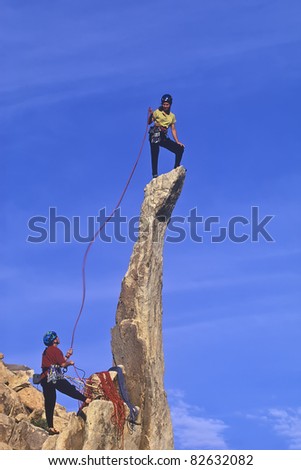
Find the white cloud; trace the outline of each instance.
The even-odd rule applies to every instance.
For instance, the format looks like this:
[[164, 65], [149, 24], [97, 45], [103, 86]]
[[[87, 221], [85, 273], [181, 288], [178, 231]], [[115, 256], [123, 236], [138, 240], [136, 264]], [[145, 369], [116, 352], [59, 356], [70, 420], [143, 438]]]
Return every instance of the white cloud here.
[[199, 408], [186, 403], [183, 399], [183, 393], [178, 390], [172, 390], [168, 394], [170, 405], [176, 445], [180, 449], [226, 449], [227, 445], [223, 436], [223, 433], [228, 426], [221, 420], [203, 417], [199, 415], [204, 412]]
[[293, 450], [294, 449], [301, 449], [301, 408], [292, 409], [292, 408], [285, 409], [275, 408], [271, 408], [266, 412], [259, 416], [249, 415], [248, 418], [258, 420], [270, 426], [276, 434], [280, 436], [285, 438], [288, 442], [288, 448]]
[[277, 434], [286, 438], [289, 440], [289, 449], [301, 449], [301, 407], [296, 409], [290, 409], [286, 410], [282, 409], [270, 409], [269, 411], [268, 418]]

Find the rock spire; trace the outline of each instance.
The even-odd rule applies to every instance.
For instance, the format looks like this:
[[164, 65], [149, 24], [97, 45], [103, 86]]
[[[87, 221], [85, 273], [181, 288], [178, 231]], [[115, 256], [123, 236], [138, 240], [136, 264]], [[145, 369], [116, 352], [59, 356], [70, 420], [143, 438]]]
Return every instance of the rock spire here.
[[127, 273], [122, 282], [122, 286], [116, 314], [116, 325], [112, 331], [112, 350], [115, 363], [124, 365], [126, 371], [127, 385], [132, 402], [140, 406], [141, 412], [141, 422], [142, 428], [140, 449], [173, 449], [173, 435], [170, 414], [163, 382], [164, 372], [164, 361], [162, 339], [162, 285], [164, 237], [166, 229], [176, 203], [181, 193], [185, 178], [185, 170], [182, 166], [153, 180], [146, 186], [144, 199], [141, 209], [138, 239], [134, 247]]

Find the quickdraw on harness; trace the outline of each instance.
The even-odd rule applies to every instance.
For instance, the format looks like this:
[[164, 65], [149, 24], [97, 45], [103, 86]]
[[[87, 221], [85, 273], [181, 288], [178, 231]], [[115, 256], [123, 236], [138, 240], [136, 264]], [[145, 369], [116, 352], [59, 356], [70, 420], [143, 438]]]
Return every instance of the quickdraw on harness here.
[[156, 144], [167, 138], [167, 133], [168, 129], [164, 127], [155, 125], [151, 127], [150, 126], [149, 133], [150, 137], [150, 141], [152, 144]]
[[47, 376], [47, 383], [51, 382], [55, 384], [57, 381], [65, 378], [65, 373], [67, 372], [67, 368], [62, 368], [61, 366], [57, 365], [52, 365], [49, 367], [44, 369], [42, 373], [37, 373], [33, 374], [32, 381], [33, 379], [33, 384], [38, 385], [41, 383], [42, 379], [46, 378]]
[[64, 376], [67, 371], [67, 368], [62, 368], [61, 366], [57, 365], [51, 365], [48, 369], [47, 377], [47, 381], [48, 383], [50, 382], [55, 383], [59, 380], [64, 379]]

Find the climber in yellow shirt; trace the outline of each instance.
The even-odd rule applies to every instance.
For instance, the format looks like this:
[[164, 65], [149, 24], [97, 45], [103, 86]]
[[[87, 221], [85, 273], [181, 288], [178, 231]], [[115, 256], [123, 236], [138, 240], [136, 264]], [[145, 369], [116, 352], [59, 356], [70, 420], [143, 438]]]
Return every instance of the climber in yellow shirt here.
[[[149, 138], [151, 150], [152, 170], [152, 175], [155, 179], [158, 175], [158, 165], [159, 147], [163, 147], [175, 154], [175, 163], [174, 168], [177, 168], [180, 164], [184, 150], [184, 144], [180, 143], [178, 138], [175, 126], [176, 120], [175, 114], [171, 112], [172, 96], [169, 94], [164, 94], [161, 99], [161, 106], [153, 112], [150, 107], [149, 112], [150, 114], [148, 124], [154, 124], [149, 131]], [[171, 130], [174, 140], [170, 139], [167, 134], [169, 127]]]

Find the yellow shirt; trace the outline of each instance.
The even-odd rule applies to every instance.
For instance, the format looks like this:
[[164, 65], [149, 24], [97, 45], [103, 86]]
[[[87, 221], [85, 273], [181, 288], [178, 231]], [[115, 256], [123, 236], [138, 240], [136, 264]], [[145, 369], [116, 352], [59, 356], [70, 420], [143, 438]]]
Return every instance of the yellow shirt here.
[[159, 126], [160, 126], [168, 128], [177, 121], [176, 120], [175, 113], [174, 115], [171, 111], [169, 114], [167, 114], [163, 111], [159, 111], [161, 110], [157, 109], [153, 112], [153, 116], [155, 123]]

